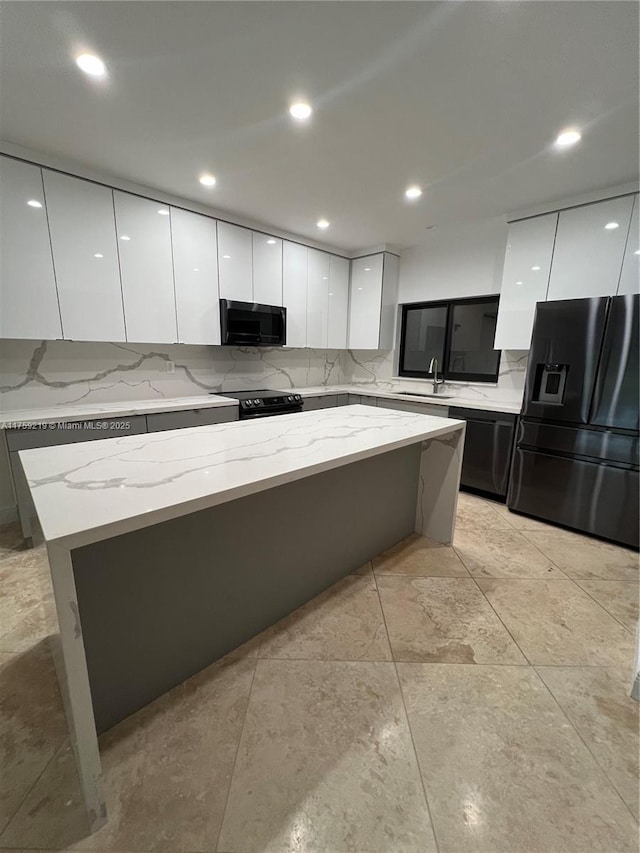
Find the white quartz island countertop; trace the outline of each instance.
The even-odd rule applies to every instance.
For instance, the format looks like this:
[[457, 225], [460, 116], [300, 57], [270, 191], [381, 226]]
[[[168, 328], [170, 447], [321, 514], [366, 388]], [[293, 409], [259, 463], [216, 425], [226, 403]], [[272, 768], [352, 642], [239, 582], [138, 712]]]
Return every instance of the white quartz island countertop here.
[[358, 405], [352, 405], [267, 418], [20, 451], [20, 456], [46, 541], [70, 549], [161, 522], [382, 453], [452, 432], [463, 426], [463, 421]]

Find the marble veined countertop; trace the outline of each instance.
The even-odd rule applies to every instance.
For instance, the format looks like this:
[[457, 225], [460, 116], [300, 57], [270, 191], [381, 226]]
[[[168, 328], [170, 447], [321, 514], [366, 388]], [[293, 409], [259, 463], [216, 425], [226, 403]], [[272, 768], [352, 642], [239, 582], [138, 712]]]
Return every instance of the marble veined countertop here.
[[[69, 422], [90, 419], [128, 417], [153, 413], [238, 405], [234, 399], [218, 395], [206, 394], [196, 396], [125, 401], [110, 403], [89, 402], [80, 404], [63, 404], [58, 406], [36, 409], [4, 411], [0, 413], [0, 429], [37, 423]], [[437, 405], [479, 409], [506, 413], [519, 414], [522, 403], [463, 398], [438, 398], [421, 396], [408, 390], [397, 393], [371, 385], [350, 384], [289, 389], [282, 389], [284, 393], [299, 393], [303, 396], [320, 396], [347, 393], [370, 397], [412, 401]]]
[[443, 436], [463, 425], [462, 421], [357, 405], [266, 418], [20, 451], [20, 456], [46, 541], [69, 549], [174, 518], [427, 439]]

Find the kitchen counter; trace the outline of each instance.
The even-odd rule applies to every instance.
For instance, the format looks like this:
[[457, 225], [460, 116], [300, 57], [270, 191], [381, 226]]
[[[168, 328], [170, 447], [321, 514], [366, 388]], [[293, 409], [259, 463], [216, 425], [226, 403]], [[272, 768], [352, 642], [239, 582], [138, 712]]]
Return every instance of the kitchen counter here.
[[60, 632], [61, 662], [58, 670], [80, 782], [93, 832], [107, 821], [97, 736], [266, 628], [414, 531], [442, 543], [452, 542], [466, 422], [355, 404], [268, 418], [19, 451], [20, 457], [46, 541]]
[[[237, 401], [216, 394], [207, 394], [186, 397], [134, 400], [115, 403], [77, 403], [39, 409], [10, 410], [0, 414], [0, 428], [10, 428], [20, 425], [81, 421], [91, 419], [126, 417], [147, 414], [229, 406], [238, 406]], [[521, 402], [515, 403], [489, 400], [483, 398], [473, 399], [455, 396], [447, 399], [421, 396], [409, 390], [397, 393], [370, 385], [347, 384], [343, 385], [317, 386], [282, 390], [298, 393], [303, 396], [322, 396], [348, 393], [368, 397], [411, 401], [451, 407], [471, 408], [515, 414], [520, 414]]]

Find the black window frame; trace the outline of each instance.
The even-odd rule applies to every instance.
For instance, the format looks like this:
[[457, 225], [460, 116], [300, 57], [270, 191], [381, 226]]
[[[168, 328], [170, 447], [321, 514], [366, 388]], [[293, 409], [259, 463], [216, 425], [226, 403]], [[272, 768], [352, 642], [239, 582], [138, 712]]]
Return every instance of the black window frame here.
[[455, 306], [469, 304], [494, 304], [497, 311], [499, 304], [499, 294], [447, 300], [437, 300], [402, 304], [401, 332], [398, 371], [398, 376], [428, 379], [433, 379], [433, 374], [426, 369], [422, 371], [404, 370], [405, 339], [407, 314], [410, 310], [425, 308], [434, 308], [447, 307], [447, 316], [443, 349], [443, 363], [440, 367], [440, 374], [445, 381], [459, 381], [489, 383], [497, 383], [499, 375], [500, 363], [502, 354], [500, 350], [493, 350], [499, 353], [497, 361], [495, 374], [481, 374], [448, 370], [447, 366], [450, 358], [450, 346], [452, 335], [453, 315]]

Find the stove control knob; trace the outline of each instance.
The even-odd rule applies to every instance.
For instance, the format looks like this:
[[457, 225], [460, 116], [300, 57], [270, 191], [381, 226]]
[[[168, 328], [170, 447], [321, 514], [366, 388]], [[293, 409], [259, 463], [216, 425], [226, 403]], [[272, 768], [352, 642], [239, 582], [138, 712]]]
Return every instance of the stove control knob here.
[[252, 407], [253, 405], [253, 401], [251, 400], [247, 400], [246, 403], [247, 407]]
[[255, 406], [259, 406], [260, 405], [262, 401], [259, 399], [255, 399], [253, 402], [253, 403]]
[[296, 402], [300, 402], [302, 398], [301, 399], [301, 395], [297, 394], [296, 393], [295, 398]]
[[287, 399], [288, 399], [289, 402], [293, 402], [294, 401], [294, 397], [291, 395], [289, 395]]

